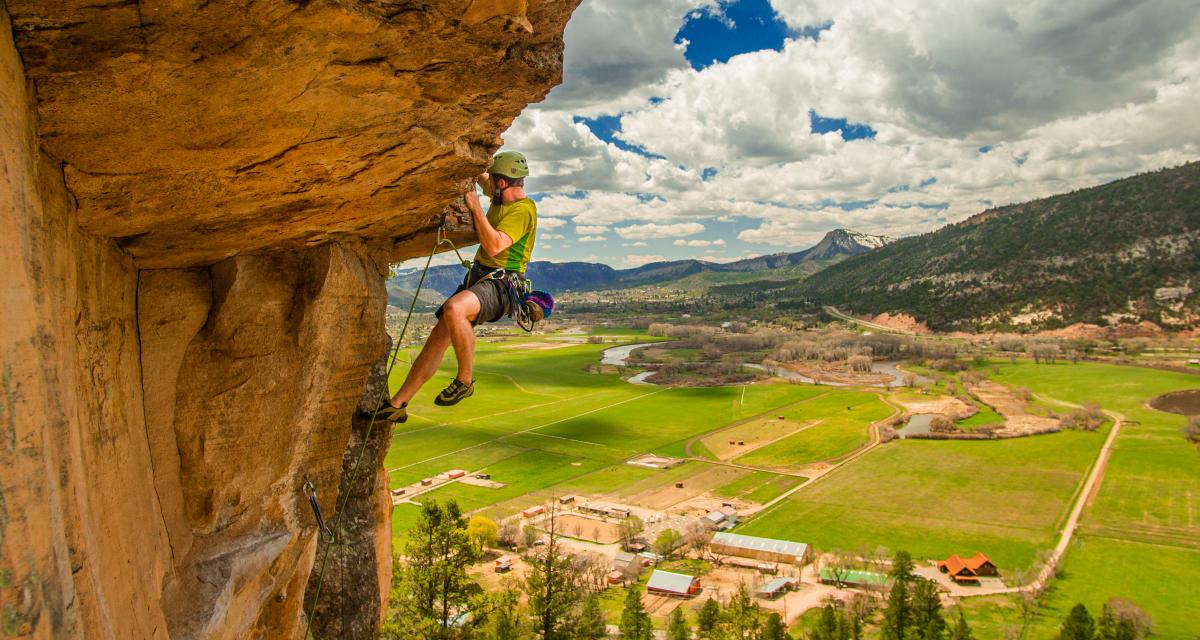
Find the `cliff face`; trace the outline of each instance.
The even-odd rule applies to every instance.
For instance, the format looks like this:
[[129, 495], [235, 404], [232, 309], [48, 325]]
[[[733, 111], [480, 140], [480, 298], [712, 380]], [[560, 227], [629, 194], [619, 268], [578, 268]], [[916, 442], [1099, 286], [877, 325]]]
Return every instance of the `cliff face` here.
[[470, 233], [456, 197], [499, 143], [497, 136], [527, 103], [539, 100], [561, 77], [562, 29], [578, 0], [310, 0], [147, 0], [105, 3], [66, 0], [0, 0], [0, 280], [0, 602], [2, 635], [23, 638], [289, 638], [303, 635], [303, 604], [317, 548], [315, 520], [299, 487], [306, 475], [315, 481], [325, 515], [332, 516], [340, 487], [351, 495], [349, 542], [375, 561], [342, 563], [330, 592], [342, 637], [367, 637], [378, 623], [388, 572], [386, 484], [374, 446], [367, 477], [351, 488], [342, 474], [356, 405], [384, 346], [386, 263], [428, 251], [439, 219], [459, 238]]

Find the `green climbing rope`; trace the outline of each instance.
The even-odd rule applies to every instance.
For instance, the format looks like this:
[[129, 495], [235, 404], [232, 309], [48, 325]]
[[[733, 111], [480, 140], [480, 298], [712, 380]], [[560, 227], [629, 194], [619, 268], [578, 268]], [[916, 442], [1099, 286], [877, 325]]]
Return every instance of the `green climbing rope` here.
[[[354, 462], [346, 492], [339, 500], [334, 518], [329, 528], [333, 532], [334, 540], [326, 543], [320, 566], [317, 586], [313, 598], [313, 605], [307, 616], [304, 640], [315, 637], [312, 632], [312, 627], [323, 585], [331, 549], [335, 546], [341, 544], [340, 539], [341, 534], [340, 525], [350, 493], [349, 489], [355, 485], [360, 468], [360, 464], [371, 437], [378, 412], [378, 406], [372, 413], [364, 438]], [[385, 380], [389, 380], [403, 343], [404, 338], [433, 258], [441, 244], [449, 244], [464, 265], [469, 268], [470, 262], [463, 260], [456, 247], [443, 233], [443, 227], [439, 225], [435, 238], [435, 243], [427, 259], [400, 333], [393, 348], [386, 371]]]

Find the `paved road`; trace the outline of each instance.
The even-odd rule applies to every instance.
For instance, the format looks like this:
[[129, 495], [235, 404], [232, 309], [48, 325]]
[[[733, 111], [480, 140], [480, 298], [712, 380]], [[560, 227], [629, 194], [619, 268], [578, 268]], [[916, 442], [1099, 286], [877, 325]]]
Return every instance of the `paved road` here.
[[851, 316], [831, 306], [824, 306], [823, 309], [831, 315], [839, 319], [883, 332], [910, 335], [914, 335], [913, 332], [903, 330], [874, 323]]

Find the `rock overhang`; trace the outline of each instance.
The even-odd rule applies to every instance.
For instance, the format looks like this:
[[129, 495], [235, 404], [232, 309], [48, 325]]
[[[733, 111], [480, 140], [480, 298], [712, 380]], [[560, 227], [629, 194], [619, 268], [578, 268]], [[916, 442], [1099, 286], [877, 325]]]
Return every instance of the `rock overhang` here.
[[484, 168], [502, 133], [528, 103], [539, 101], [561, 80], [562, 30], [579, 0], [431, 0], [423, 2], [372, 0], [120, 0], [112, 2], [8, 0], [17, 45], [35, 93], [40, 148], [61, 164], [65, 183], [75, 199], [77, 223], [86, 233], [115, 238], [141, 268], [184, 267], [212, 264], [231, 255], [318, 245], [333, 241], [362, 245], [393, 260], [423, 254], [432, 246], [433, 230], [445, 219], [453, 238], [469, 238], [469, 221], [460, 199], [469, 178]]

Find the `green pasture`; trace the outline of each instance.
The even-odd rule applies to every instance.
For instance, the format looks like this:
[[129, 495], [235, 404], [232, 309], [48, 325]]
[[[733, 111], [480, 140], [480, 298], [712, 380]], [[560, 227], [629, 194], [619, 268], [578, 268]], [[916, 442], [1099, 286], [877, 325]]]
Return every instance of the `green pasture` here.
[[724, 485], [716, 488], [713, 493], [718, 496], [725, 498], [739, 498], [760, 504], [764, 504], [777, 497], [805, 480], [800, 477], [775, 474], [763, 471], [755, 471]]
[[941, 559], [952, 553], [984, 552], [1005, 571], [1031, 566], [1038, 549], [1053, 545], [1057, 524], [1103, 440], [1103, 433], [1070, 433], [997, 441], [959, 441], [903, 440], [883, 445], [798, 492], [771, 509], [746, 521], [736, 531], [754, 535], [787, 537], [806, 541], [821, 549], [855, 549], [863, 545], [907, 550], [920, 559]]
[[[670, 388], [630, 385], [615, 375], [591, 374], [584, 370], [608, 345], [580, 344], [545, 350], [513, 348], [521, 344], [545, 339], [517, 337], [477, 342], [476, 395], [451, 408], [435, 407], [431, 399], [454, 372], [453, 357], [447, 358], [438, 374], [410, 405], [410, 420], [396, 429], [385, 463], [393, 487], [405, 486], [454, 468], [488, 473], [505, 487], [499, 489], [451, 483], [415, 497], [417, 501], [430, 497], [456, 499], [465, 510], [488, 508], [491, 515], [510, 515], [532, 501], [566, 493], [614, 493], [627, 496], [674, 482], [704, 470], [707, 465], [691, 462], [664, 472], [623, 464], [628, 457], [649, 451], [683, 458], [689, 439], [775, 408], [810, 398], [815, 392], [809, 387], [790, 385], [754, 385], [707, 388]], [[401, 363], [393, 373], [393, 388], [398, 386], [408, 366]], [[764, 484], [752, 488], [761, 496], [783, 491]]]
[[845, 455], [866, 444], [870, 438], [869, 425], [893, 413], [893, 408], [880, 400], [875, 393], [841, 390], [836, 390], [789, 408], [788, 418], [796, 420], [822, 419], [820, 423], [735, 459], [736, 463], [774, 468], [795, 468], [809, 463], [834, 459]]

